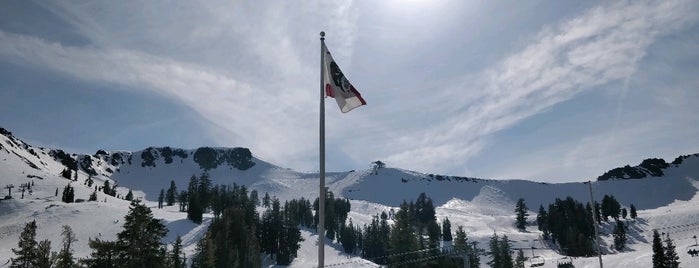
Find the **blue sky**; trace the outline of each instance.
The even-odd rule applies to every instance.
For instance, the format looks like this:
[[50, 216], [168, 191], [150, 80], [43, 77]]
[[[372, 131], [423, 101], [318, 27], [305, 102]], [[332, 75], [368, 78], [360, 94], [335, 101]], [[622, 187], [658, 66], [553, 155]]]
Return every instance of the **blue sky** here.
[[336, 61], [369, 104], [342, 115], [332, 99], [326, 102], [327, 169], [335, 171], [366, 168], [374, 160], [381, 160], [392, 166], [424, 172], [475, 177], [559, 182], [591, 180], [613, 167], [638, 164], [643, 158], [660, 157], [670, 161], [680, 154], [699, 153], [699, 1], [450, 1], [402, 0], [367, 1], [1, 1], [0, 15], [0, 124], [32, 144], [91, 154], [98, 150], [139, 150], [149, 146], [198, 147], [202, 146], [249, 147], [256, 156], [278, 165], [304, 171], [318, 170], [319, 31], [326, 31], [326, 42]]

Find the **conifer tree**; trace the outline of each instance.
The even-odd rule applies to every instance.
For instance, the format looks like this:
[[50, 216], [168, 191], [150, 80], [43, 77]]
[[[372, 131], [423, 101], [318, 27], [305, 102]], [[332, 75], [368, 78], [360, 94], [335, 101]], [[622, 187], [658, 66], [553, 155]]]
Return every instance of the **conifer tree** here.
[[673, 241], [670, 237], [669, 234], [666, 234], [664, 250], [665, 256], [665, 262], [664, 267], [669, 268], [678, 268], [680, 263], [679, 261], [679, 257], [676, 251], [676, 246], [675, 246]]
[[63, 242], [62, 247], [60, 251], [57, 256], [56, 264], [56, 268], [70, 268], [77, 267], [73, 256], [73, 248], [72, 246], [74, 242], [78, 241], [73, 232], [71, 227], [67, 225], [62, 226], [63, 232], [62, 230]]
[[428, 248], [438, 248], [441, 232], [439, 224], [434, 220], [431, 220], [427, 225], [427, 233], [429, 241], [428, 242]]
[[526, 223], [528, 216], [528, 209], [525, 203], [523, 198], [519, 198], [516, 204], [515, 212], [516, 214], [516, 222], [515, 226], [520, 230], [522, 231], [526, 230]]
[[518, 251], [517, 258], [516, 256], [514, 267], [517, 268], [525, 268], [525, 263], [526, 259], [524, 255], [523, 250], [520, 248]]
[[186, 265], [186, 259], [182, 246], [182, 241], [181, 236], [178, 235], [172, 245], [172, 250], [169, 257], [170, 259], [170, 267], [175, 268], [184, 268]]
[[613, 231], [614, 240], [614, 248], [618, 251], [622, 250], [625, 246], [627, 240], [626, 233], [626, 228], [623, 222], [617, 220], [616, 223], [615, 227]]
[[164, 189], [161, 189], [161, 190], [158, 197], [158, 207], [159, 209], [163, 208], [164, 196]]
[[636, 207], [632, 204], [630, 206], [630, 213], [629, 213], [631, 218], [634, 219], [638, 218], [637, 217], [637, 211]]
[[122, 250], [119, 257], [127, 267], [163, 267], [165, 263], [165, 257], [161, 249], [164, 245], [162, 244], [161, 240], [168, 232], [167, 228], [158, 220], [153, 217], [152, 212], [148, 207], [136, 200], [131, 202], [130, 208], [124, 220], [123, 231], [117, 234], [117, 242]]
[[116, 241], [104, 241], [97, 239], [88, 241], [89, 246], [92, 250], [90, 257], [81, 261], [81, 263], [91, 268], [111, 268], [120, 267], [119, 264], [121, 264], [118, 257], [120, 249]]
[[31, 267], [40, 268], [51, 268], [51, 244], [49, 240], [43, 240], [38, 243], [36, 253], [36, 258], [35, 265]]
[[96, 201], [97, 199], [97, 197], [96, 190], [92, 192], [89, 197], [88, 201]]
[[468, 248], [468, 243], [467, 236], [463, 228], [463, 226], [458, 226], [456, 232], [456, 236], [454, 240], [453, 246], [456, 251], [463, 252], [467, 250]]
[[129, 191], [125, 197], [125, 200], [130, 201], [132, 201], [134, 196], [133, 197], [133, 193], [132, 190], [129, 190]]
[[35, 221], [32, 221], [26, 224], [21, 234], [18, 243], [18, 249], [13, 248], [12, 251], [16, 256], [16, 258], [11, 258], [11, 267], [22, 268], [28, 268], [35, 267], [37, 262], [38, 254], [38, 244], [36, 240], [36, 232], [37, 226]]
[[449, 217], [446, 217], [442, 225], [442, 237], [443, 241], [452, 241], [453, 239], [453, 237], [451, 231], [451, 224], [448, 218]]
[[492, 268], [501, 268], [503, 264], [502, 265], [503, 261], [501, 254], [500, 244], [499, 237], [494, 233], [491, 237], [489, 241], [489, 248], [491, 252], [492, 259], [487, 264]]
[[263, 204], [263, 205], [265, 208], [269, 208], [270, 207], [270, 203], [271, 199], [268, 193], [266, 192], [262, 200]]
[[[396, 214], [394, 226], [390, 231], [389, 245], [392, 254], [397, 254], [415, 251], [418, 249], [418, 242], [408, 217], [408, 206], [404, 201]], [[409, 256], [403, 255], [395, 255], [391, 257], [391, 262], [401, 262], [407, 260]]]
[[277, 265], [289, 265], [297, 255], [297, 252], [300, 246], [299, 242], [304, 240], [301, 237], [300, 231], [297, 226], [293, 225], [289, 219], [284, 219], [281, 227], [281, 231], [279, 235], [279, 249], [277, 257]]
[[74, 201], [74, 189], [70, 184], [65, 186], [63, 191], [62, 194], [62, 201], [66, 203], [73, 203]]
[[340, 241], [344, 250], [345, 253], [351, 254], [353, 253], [357, 243], [356, 242], [356, 236], [354, 228], [355, 228], [353, 224], [351, 218], [348, 225], [342, 225], [341, 232]]
[[659, 232], [655, 229], [653, 231], [652, 252], [653, 250], [652, 261], [652, 267], [655, 268], [664, 268], [665, 266], [666, 261], [665, 252]]
[[[249, 198], [251, 202], [252, 202], [254, 206], [258, 206], [260, 204], [259, 195], [257, 190], [253, 190], [250, 192], [250, 196]], [[302, 198], [303, 200], [303, 197]]]
[[626, 219], [628, 214], [628, 212], [626, 208], [622, 208], [621, 213], [621, 217], [624, 219]]
[[198, 193], [199, 205], [202, 213], [206, 212], [210, 206], [211, 202], [211, 193], [212, 183], [209, 174], [205, 172], [200, 176], [199, 180]]
[[178, 198], [179, 206], [180, 209], [178, 210], [181, 212], [186, 212], [188, 207], [188, 202], [189, 198], [188, 195], [188, 191], [183, 190], [183, 191], [180, 192], [177, 197]]
[[542, 231], [543, 232], [543, 236], [544, 240], [549, 238], [549, 234], [550, 232], [548, 226], [548, 214], [544, 208], [541, 204], [538, 212], [536, 221], [537, 221], [538, 230]]
[[507, 235], [503, 235], [499, 243], [500, 243], [499, 247], [502, 266], [499, 267], [503, 268], [513, 268], [514, 265], [511, 253], [511, 249]]
[[108, 195], [111, 195], [111, 191], [110, 182], [107, 180], [105, 180], [102, 188], [103, 192]]
[[175, 180], [171, 180], [170, 186], [167, 191], [165, 198], [167, 207], [168, 206], [172, 206], [176, 201], [177, 194], [178, 194], [175, 182], [173, 181]]
[[203, 218], [202, 214], [204, 209], [199, 196], [201, 192], [198, 187], [200, 186], [199, 180], [196, 176], [192, 175], [189, 182], [188, 193], [187, 198], [188, 196], [187, 207], [187, 218], [191, 220], [195, 223], [199, 224], [202, 222]]
[[463, 228], [463, 226], [459, 226], [456, 231], [454, 240], [453, 247], [456, 252], [463, 252], [467, 253], [469, 260], [470, 268], [476, 268], [480, 267], [480, 259], [478, 249], [475, 240], [472, 245], [469, 242], [466, 234]]

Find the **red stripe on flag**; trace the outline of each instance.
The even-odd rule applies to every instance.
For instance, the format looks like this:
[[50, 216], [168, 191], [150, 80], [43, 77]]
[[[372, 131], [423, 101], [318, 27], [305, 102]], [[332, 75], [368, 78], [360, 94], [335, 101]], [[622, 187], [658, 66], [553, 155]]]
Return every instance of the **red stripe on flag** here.
[[332, 86], [330, 84], [326, 83], [326, 89], [325, 87], [326, 95], [327, 96], [334, 98], [334, 96], [332, 90]]
[[354, 94], [360, 101], [362, 105], [366, 105], [366, 104], [365, 100], [361, 97], [360, 93], [351, 85], [350, 84], [350, 89]]

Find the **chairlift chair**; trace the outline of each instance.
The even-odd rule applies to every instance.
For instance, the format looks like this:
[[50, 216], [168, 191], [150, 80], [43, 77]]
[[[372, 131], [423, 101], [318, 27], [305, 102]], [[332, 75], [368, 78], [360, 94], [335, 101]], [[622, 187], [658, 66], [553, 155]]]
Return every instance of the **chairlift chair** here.
[[539, 267], [544, 265], [545, 264], [545, 260], [543, 257], [539, 256], [533, 256], [530, 260], [530, 267]]
[[571, 257], [566, 257], [558, 259], [557, 266], [557, 268], [574, 268], [573, 262]]

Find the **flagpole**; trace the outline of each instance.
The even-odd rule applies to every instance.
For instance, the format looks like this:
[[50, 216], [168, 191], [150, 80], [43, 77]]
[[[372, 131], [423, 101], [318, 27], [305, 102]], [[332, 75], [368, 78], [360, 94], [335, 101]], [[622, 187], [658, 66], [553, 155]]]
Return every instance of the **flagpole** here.
[[325, 206], [325, 200], [326, 196], [325, 191], [325, 109], [324, 100], [325, 96], [324, 89], [324, 76], [323, 72], [324, 60], [324, 40], [325, 32], [321, 30], [320, 35], [321, 46], [320, 69], [320, 107], [319, 130], [319, 146], [320, 154], [319, 161], [320, 159], [319, 178], [319, 189], [318, 232], [318, 267], [320, 268], [324, 267], [324, 244], [325, 246], [324, 238], [325, 228], [324, 224]]

